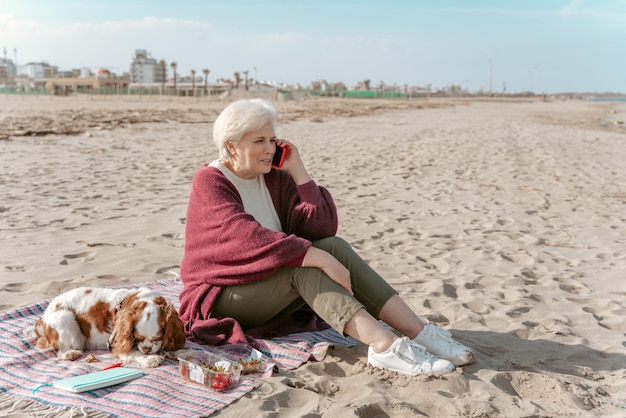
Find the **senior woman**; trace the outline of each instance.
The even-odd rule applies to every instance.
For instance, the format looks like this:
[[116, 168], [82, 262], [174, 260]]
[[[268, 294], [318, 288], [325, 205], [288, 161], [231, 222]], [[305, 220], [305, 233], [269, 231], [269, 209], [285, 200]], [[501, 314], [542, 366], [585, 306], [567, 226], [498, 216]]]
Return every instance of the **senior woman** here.
[[[446, 373], [458, 366], [476, 362], [473, 350], [455, 341], [450, 333], [432, 324], [425, 325], [389, 284], [358, 256], [347, 242], [335, 236], [338, 224], [336, 207], [329, 192], [311, 179], [295, 145], [276, 136], [277, 115], [273, 107], [267, 100], [238, 100], [225, 108], [214, 123], [213, 139], [219, 151], [218, 159], [200, 168], [194, 175], [187, 213], [184, 255], [181, 266], [181, 276], [184, 286], [180, 299], [180, 315], [190, 338], [203, 343], [216, 344], [246, 341], [246, 335], [268, 328], [278, 334], [317, 328], [314, 322], [309, 322], [294, 328], [294, 314], [308, 308], [340, 333], [349, 335], [368, 345], [368, 364], [413, 375]], [[281, 168], [272, 167], [272, 159], [278, 145], [284, 148], [286, 157]], [[379, 319], [395, 329], [401, 336], [381, 324]]]

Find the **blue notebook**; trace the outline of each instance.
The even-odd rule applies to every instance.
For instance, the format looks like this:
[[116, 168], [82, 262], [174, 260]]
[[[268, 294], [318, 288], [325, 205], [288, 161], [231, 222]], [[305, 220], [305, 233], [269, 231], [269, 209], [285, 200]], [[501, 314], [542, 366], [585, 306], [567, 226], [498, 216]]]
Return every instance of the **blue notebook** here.
[[121, 383], [143, 376], [143, 370], [132, 369], [122, 367], [112, 368], [112, 369], [94, 372], [70, 378], [63, 379], [52, 382], [52, 386], [65, 390], [73, 392], [82, 392], [101, 388]]

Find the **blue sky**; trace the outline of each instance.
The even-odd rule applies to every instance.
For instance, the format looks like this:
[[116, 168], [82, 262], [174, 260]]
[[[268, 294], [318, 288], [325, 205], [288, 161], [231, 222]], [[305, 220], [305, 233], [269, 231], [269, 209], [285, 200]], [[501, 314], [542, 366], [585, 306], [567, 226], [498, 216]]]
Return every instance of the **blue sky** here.
[[193, 0], [166, 1], [152, 0], [0, 0], [0, 48], [7, 47], [7, 58], [14, 59], [14, 48], [19, 63], [45, 61], [64, 70], [85, 66], [93, 68], [104, 67], [118, 74], [128, 71], [135, 49], [146, 49], [153, 58], [178, 62], [178, 73], [189, 74], [190, 70], [210, 69], [210, 80], [233, 77], [233, 72], [248, 70], [251, 78], [306, 85], [314, 80], [341, 81], [349, 86], [367, 78], [375, 85], [381, 80], [388, 84], [441, 87], [457, 84], [472, 91], [485, 90], [516, 92], [626, 92], [626, 0], [525, 0], [521, 1], [423, 0], [394, 1], [320, 0], [313, 1]]

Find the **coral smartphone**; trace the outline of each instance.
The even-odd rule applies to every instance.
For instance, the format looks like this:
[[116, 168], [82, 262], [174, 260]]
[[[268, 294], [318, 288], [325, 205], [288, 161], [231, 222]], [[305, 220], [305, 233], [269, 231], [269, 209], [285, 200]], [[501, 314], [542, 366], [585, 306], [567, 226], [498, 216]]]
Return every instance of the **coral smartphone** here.
[[285, 149], [282, 147], [277, 145], [275, 153], [272, 161], [272, 165], [277, 168], [281, 168], [283, 164], [286, 154]]

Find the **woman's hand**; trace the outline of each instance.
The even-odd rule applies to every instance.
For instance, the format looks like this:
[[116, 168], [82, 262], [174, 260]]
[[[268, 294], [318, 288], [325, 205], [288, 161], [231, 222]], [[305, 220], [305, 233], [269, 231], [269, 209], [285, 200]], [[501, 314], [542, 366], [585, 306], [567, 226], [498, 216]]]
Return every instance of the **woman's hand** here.
[[282, 139], [276, 139], [276, 146], [282, 146], [285, 150], [286, 155], [283, 164], [281, 168], [273, 168], [280, 170], [288, 171], [292, 176], [297, 185], [308, 183], [311, 179], [306, 170], [296, 146], [290, 142]]
[[351, 282], [349, 270], [334, 257], [329, 253], [315, 247], [309, 247], [305, 256], [303, 267], [315, 267], [320, 269], [326, 273], [331, 279], [343, 287], [352, 295]]

